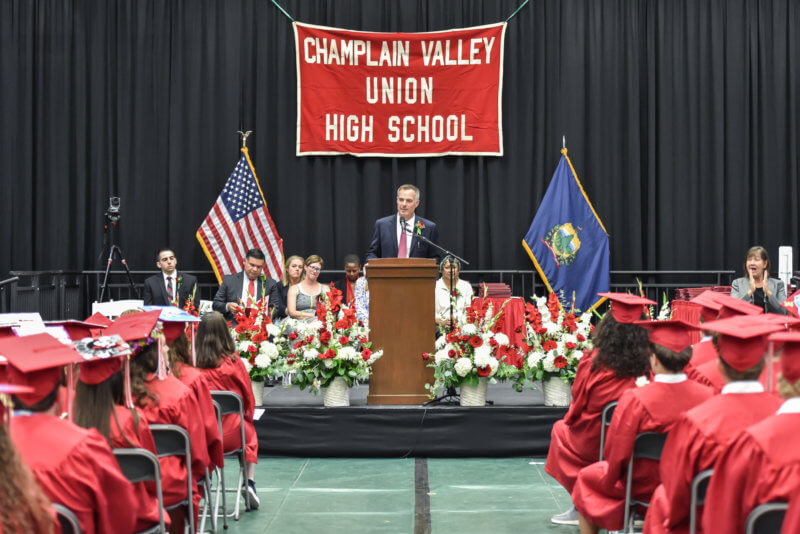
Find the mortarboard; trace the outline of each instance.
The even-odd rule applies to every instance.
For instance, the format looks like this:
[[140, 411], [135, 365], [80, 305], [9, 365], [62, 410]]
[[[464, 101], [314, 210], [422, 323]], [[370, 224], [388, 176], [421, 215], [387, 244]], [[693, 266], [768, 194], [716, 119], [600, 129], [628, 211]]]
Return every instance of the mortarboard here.
[[657, 305], [656, 302], [646, 298], [626, 293], [619, 293], [612, 292], [608, 293], [598, 293], [599, 296], [607, 298], [612, 301], [611, 310], [612, 315], [619, 323], [633, 323], [641, 318], [645, 305]]
[[88, 385], [96, 385], [105, 381], [123, 368], [123, 359], [131, 353], [129, 345], [123, 341], [121, 337], [115, 336], [105, 336], [95, 339], [86, 337], [75, 344], [75, 348], [84, 358], [80, 365], [79, 380]]
[[664, 347], [675, 352], [680, 352], [692, 345], [691, 331], [700, 328], [699, 326], [679, 319], [671, 319], [673, 320], [649, 321], [636, 321], [635, 324], [639, 325], [649, 330], [649, 337], [651, 342]]
[[719, 293], [709, 290], [707, 290], [688, 301], [702, 306], [701, 317], [704, 322], [708, 322], [716, 319], [722, 306], [722, 305], [716, 298]]
[[763, 357], [768, 347], [767, 335], [785, 329], [782, 325], [766, 320], [754, 320], [749, 316], [738, 316], [710, 322], [703, 325], [703, 329], [720, 334], [718, 341], [718, 350], [720, 358], [737, 371], [742, 372], [756, 365]]
[[764, 309], [743, 300], [720, 293], [718, 293], [715, 297], [721, 305], [718, 317], [720, 319], [725, 319], [741, 315], [756, 315], [764, 313]]

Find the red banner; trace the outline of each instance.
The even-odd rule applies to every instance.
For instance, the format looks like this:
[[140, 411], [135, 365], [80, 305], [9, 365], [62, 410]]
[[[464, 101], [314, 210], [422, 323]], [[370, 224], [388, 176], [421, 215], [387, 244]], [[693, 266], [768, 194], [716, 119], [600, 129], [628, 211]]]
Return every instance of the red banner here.
[[294, 22], [298, 84], [297, 97], [297, 155], [340, 155], [407, 157], [454, 155], [486, 155], [503, 156], [501, 100], [505, 23], [439, 32], [415, 33], [371, 33], [310, 25]]

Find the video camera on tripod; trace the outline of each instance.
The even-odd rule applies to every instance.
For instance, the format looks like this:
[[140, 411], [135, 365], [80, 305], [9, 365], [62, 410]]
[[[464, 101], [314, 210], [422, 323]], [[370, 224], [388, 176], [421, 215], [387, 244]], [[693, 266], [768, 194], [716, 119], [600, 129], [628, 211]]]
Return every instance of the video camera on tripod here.
[[111, 196], [109, 199], [109, 203], [108, 207], [105, 212], [105, 216], [109, 223], [116, 224], [120, 220], [121, 216], [121, 201], [120, 197]]
[[130, 270], [121, 249], [115, 242], [115, 233], [111, 229], [116, 228], [121, 217], [121, 201], [120, 197], [110, 196], [109, 203], [104, 215], [107, 221], [104, 225], [104, 249], [101, 253], [101, 257], [107, 249], [108, 251], [108, 256], [98, 302], [103, 302], [105, 297], [108, 284], [108, 280], [114, 258], [117, 257], [120, 261], [126, 272], [131, 292], [138, 297], [139, 293], [134, 284]]

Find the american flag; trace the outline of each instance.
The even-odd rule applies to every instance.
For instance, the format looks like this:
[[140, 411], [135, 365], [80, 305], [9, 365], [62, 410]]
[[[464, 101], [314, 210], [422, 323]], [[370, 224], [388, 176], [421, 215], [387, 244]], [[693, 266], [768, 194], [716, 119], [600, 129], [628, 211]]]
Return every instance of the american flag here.
[[266, 257], [264, 272], [273, 279], [280, 280], [283, 272], [283, 245], [267, 207], [246, 148], [243, 148], [241, 157], [219, 196], [197, 232], [196, 236], [211, 263], [219, 282], [226, 275], [242, 271], [243, 260], [247, 251], [252, 248], [262, 249]]

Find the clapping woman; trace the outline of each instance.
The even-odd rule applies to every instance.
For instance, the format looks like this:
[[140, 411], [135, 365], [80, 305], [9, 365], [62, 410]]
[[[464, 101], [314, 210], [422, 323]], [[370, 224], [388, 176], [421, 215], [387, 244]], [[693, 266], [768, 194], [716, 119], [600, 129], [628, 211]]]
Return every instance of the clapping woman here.
[[734, 280], [732, 284], [731, 296], [751, 303], [762, 308], [765, 312], [785, 315], [789, 312], [781, 304], [786, 300], [787, 296], [785, 285], [780, 279], [769, 277], [770, 260], [766, 249], [761, 246], [753, 246], [747, 252], [744, 266], [745, 270], [745, 276]]

